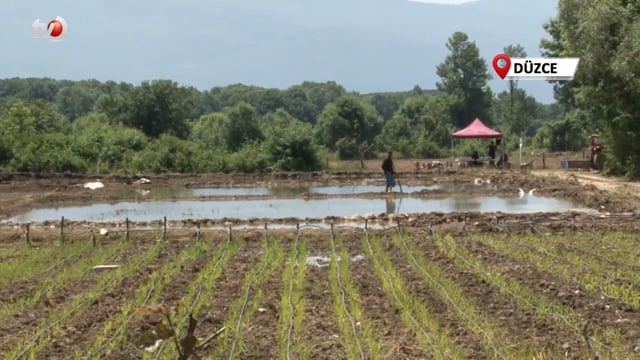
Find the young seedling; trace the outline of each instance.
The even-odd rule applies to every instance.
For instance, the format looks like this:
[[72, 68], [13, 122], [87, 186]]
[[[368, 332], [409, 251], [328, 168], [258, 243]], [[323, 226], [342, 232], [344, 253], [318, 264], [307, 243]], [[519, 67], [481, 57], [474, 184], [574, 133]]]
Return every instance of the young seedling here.
[[[151, 330], [143, 331], [139, 336], [135, 343], [139, 346], [144, 347], [145, 351], [155, 351], [164, 341], [173, 340], [178, 353], [178, 360], [201, 359], [196, 352], [202, 349], [223, 332], [225, 328], [220, 329], [205, 339], [196, 339], [195, 332], [198, 323], [190, 312], [188, 325], [184, 337], [179, 338], [178, 331], [173, 320], [173, 316], [183, 304], [181, 299], [174, 308], [163, 304], [158, 304], [142, 307], [137, 310], [135, 315], [139, 317], [147, 317], [151, 324], [155, 323]], [[160, 316], [160, 321], [156, 318]]]

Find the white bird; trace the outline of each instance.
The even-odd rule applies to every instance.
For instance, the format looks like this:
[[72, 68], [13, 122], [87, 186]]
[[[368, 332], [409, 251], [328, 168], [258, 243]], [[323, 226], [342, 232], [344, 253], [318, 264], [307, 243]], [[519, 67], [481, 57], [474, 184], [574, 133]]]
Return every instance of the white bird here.
[[93, 190], [104, 187], [104, 185], [102, 182], [98, 181], [94, 182], [89, 182], [84, 184], [84, 188], [87, 188]]
[[530, 190], [528, 193], [525, 193], [525, 191], [521, 188], [519, 188], [519, 197], [521, 197], [521, 198], [525, 196], [525, 194], [529, 195], [527, 196], [532, 196], [534, 192], [536, 189], [535, 188]]
[[491, 183], [491, 180], [489, 179], [484, 180], [480, 178], [476, 178], [474, 181], [475, 185], [480, 185], [484, 183], [489, 184]]
[[104, 236], [108, 234], [108, 230], [104, 228], [101, 228], [99, 232], [100, 234], [100, 235]]
[[149, 179], [145, 178], [141, 178], [137, 180], [133, 183], [136, 184], [148, 184], [152, 182]]

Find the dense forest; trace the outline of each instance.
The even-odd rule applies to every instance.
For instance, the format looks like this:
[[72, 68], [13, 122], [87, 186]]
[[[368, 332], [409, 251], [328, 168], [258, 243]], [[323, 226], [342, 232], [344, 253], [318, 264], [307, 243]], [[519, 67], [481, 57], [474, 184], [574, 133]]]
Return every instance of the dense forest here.
[[[550, 151], [583, 150], [586, 145], [586, 135], [600, 125], [607, 135], [622, 137], [619, 128], [606, 125], [608, 121], [635, 126], [633, 135], [626, 135], [638, 155], [632, 136], [638, 136], [638, 125], [627, 123], [624, 117], [635, 103], [632, 98], [627, 102], [614, 94], [600, 90], [598, 105], [609, 104], [625, 114], [605, 113], [603, 107], [581, 102], [583, 93], [592, 95], [599, 90], [593, 86], [597, 80], [583, 74], [576, 84], [556, 84], [558, 104], [542, 105], [520, 88], [517, 81], [506, 82], [503, 91], [493, 91], [487, 84], [492, 75], [476, 44], [465, 33], [455, 32], [446, 43], [450, 53], [435, 70], [440, 78], [435, 90], [424, 90], [416, 85], [411, 91], [364, 94], [349, 91], [335, 82], [317, 83], [307, 82], [282, 90], [236, 84], [203, 91], [168, 80], [154, 80], [135, 85], [126, 83], [43, 79], [0, 79], [0, 169], [7, 171], [63, 171], [96, 173], [262, 171], [318, 170], [326, 166], [328, 159], [368, 159], [392, 148], [400, 158], [426, 158], [449, 156], [451, 149], [451, 133], [479, 117], [488, 125], [503, 132], [510, 152], [517, 148], [520, 135], [530, 139], [529, 146]], [[563, 23], [562, 8], [559, 17], [546, 25], [552, 38], [543, 44], [550, 54], [574, 55], [584, 51], [578, 41], [574, 44], [565, 42], [560, 29], [572, 25]], [[508, 45], [504, 52], [512, 56], [526, 56], [526, 51], [520, 45]], [[456, 152], [468, 154], [474, 146], [485, 146], [471, 141], [456, 147]], [[614, 165], [631, 173], [638, 171], [630, 166], [622, 155]], [[590, 124], [583, 119], [596, 114], [601, 115], [600, 122]], [[620, 150], [613, 146], [614, 156]]]

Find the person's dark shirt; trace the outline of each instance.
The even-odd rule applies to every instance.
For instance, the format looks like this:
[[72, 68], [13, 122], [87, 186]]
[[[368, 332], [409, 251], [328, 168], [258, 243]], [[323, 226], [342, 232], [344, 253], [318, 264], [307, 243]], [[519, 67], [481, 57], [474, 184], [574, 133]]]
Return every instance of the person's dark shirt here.
[[385, 158], [382, 163], [382, 169], [385, 173], [389, 173], [393, 174], [394, 173], [393, 166], [393, 160], [390, 158]]
[[488, 152], [488, 156], [492, 158], [495, 158], [496, 150], [496, 145], [492, 144], [491, 144], [487, 147], [489, 148]]

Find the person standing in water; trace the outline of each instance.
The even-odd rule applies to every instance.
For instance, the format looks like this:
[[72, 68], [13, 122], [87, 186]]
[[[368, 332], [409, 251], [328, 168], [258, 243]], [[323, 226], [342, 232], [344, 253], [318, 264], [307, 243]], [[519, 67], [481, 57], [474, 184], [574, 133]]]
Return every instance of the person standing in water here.
[[387, 157], [383, 161], [381, 167], [384, 173], [386, 180], [386, 184], [385, 193], [391, 193], [393, 188], [396, 184], [395, 177], [395, 169], [392, 158], [393, 154], [392, 151], [387, 151]]

